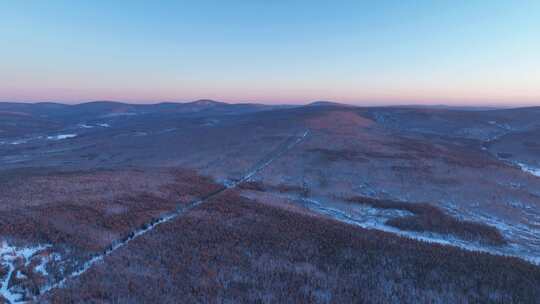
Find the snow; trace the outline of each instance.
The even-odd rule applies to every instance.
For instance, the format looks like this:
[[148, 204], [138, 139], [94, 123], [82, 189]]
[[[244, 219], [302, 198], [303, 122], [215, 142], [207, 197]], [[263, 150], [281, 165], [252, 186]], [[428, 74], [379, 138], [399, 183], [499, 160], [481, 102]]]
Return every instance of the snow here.
[[[330, 217], [343, 222], [361, 227], [365, 229], [373, 229], [392, 233], [404, 237], [425, 242], [453, 246], [469, 251], [478, 252], [483, 252], [503, 256], [511, 256], [518, 257], [533, 264], [540, 265], [540, 256], [534, 251], [517, 244], [511, 244], [507, 246], [492, 246], [480, 244], [476, 242], [463, 240], [455, 237], [428, 232], [418, 232], [404, 231], [394, 227], [389, 226], [385, 224], [387, 217], [376, 214], [369, 210], [373, 208], [356, 209], [357, 213], [335, 208], [314, 199], [308, 198], [296, 198], [288, 197], [293, 201], [299, 202], [305, 207], [310, 210]], [[540, 234], [540, 230], [531, 228], [524, 225], [510, 225], [492, 217], [482, 216], [475, 216], [475, 219], [487, 224], [495, 227], [507, 235], [514, 235], [514, 233], [519, 232], [521, 237], [532, 242], [537, 241]]]
[[84, 123], [81, 123], [77, 125], [81, 128], [89, 129], [97, 127], [109, 128], [110, 126], [109, 124], [105, 123], [96, 123], [93, 125], [88, 124]]
[[0, 140], [0, 145], [8, 144], [11, 145], [17, 145], [26, 144], [33, 141], [40, 140], [44, 138], [43, 136], [30, 136], [32, 137], [28, 137], [13, 139], [10, 141], [5, 141], [7, 140], [1, 141]]
[[47, 258], [42, 258], [40, 262], [35, 268], [35, 272], [42, 274], [43, 276], [47, 276], [48, 274], [47, 270], [46, 269], [46, 265], [49, 261], [49, 259]]
[[537, 177], [540, 177], [540, 168], [535, 168], [522, 163], [517, 163], [517, 164], [520, 168], [523, 171]]
[[9, 283], [11, 280], [12, 274], [14, 270], [14, 266], [10, 263], [5, 263], [3, 260], [2, 265], [9, 267], [8, 268], [8, 272], [5, 278], [2, 282], [2, 285], [0, 289], [0, 295], [2, 295], [8, 302], [9, 303], [15, 303], [20, 300], [22, 296], [18, 294], [14, 293], [9, 290]]
[[22, 271], [17, 271], [16, 276], [16, 278], [20, 280], [25, 279], [28, 277], [26, 276], [25, 275], [20, 272]]
[[24, 144], [28, 142], [28, 139], [19, 139], [21, 140], [16, 140], [9, 143], [9, 144], [14, 145]]
[[47, 139], [50, 140], [61, 140], [68, 139], [72, 138], [77, 137], [77, 134], [58, 134], [60, 135], [48, 136], [47, 135]]
[[[13, 290], [13, 286], [9, 286], [10, 282], [17, 267], [21, 266], [22, 262], [24, 266], [28, 266], [37, 253], [50, 247], [50, 245], [40, 245], [33, 247], [24, 247], [20, 248], [10, 245], [4, 241], [0, 247], [0, 265], [8, 268], [8, 272], [5, 276], [1, 278], [0, 295], [9, 303], [21, 303], [24, 293], [18, 292]], [[20, 279], [25, 277], [18, 269], [16, 273], [16, 278]]]

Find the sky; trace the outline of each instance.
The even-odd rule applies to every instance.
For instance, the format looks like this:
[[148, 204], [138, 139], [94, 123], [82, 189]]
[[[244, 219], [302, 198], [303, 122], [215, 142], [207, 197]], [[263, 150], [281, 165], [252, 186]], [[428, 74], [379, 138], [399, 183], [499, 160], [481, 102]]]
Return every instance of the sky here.
[[229, 102], [305, 103], [317, 100], [328, 100], [363, 105], [386, 104], [523, 105], [540, 105], [540, 1], [501, 0], [435, 1], [406, 0], [386, 1], [259, 0], [195, 1], [53, 1], [30, 1], [0, 0], [0, 101], [32, 102], [47, 101], [74, 103], [96, 100], [113, 100], [143, 103], [170, 101], [187, 101], [206, 98]]

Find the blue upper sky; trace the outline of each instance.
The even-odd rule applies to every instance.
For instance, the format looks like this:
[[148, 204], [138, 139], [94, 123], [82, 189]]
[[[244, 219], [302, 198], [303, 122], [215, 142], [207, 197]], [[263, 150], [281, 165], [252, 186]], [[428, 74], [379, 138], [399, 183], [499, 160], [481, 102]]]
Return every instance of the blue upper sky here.
[[477, 104], [540, 104], [540, 1], [458, 1], [294, 1], [203, 1], [22, 1], [0, 0], [0, 101], [55, 101], [76, 102], [103, 99], [139, 102], [182, 101], [205, 98], [234, 102], [251, 101], [285, 103], [299, 103], [317, 100], [331, 100], [361, 104], [416, 103]]

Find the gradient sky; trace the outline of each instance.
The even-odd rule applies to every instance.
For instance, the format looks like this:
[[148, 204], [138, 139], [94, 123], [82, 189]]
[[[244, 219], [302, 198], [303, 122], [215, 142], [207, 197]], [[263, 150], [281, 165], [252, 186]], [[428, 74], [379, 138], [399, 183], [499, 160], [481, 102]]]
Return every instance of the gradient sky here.
[[360, 1], [273, 1], [269, 0], [223, 1], [30, 1], [0, 0], [0, 101], [45, 101], [78, 102], [93, 100], [117, 100], [135, 102], [183, 101], [206, 98], [232, 102], [301, 103], [317, 100], [330, 100], [360, 104], [390, 104], [405, 103], [491, 105], [501, 104], [516, 105], [540, 104], [540, 1], [499, 0], [481, 1]]

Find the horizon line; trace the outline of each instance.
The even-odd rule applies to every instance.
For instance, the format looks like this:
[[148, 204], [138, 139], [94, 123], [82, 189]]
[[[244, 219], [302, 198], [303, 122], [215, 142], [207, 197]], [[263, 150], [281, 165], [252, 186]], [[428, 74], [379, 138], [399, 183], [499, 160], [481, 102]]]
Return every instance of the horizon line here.
[[226, 101], [210, 98], [199, 98], [201, 99], [188, 100], [184, 101], [156, 100], [126, 101], [110, 99], [92, 99], [81, 101], [65, 101], [43, 100], [36, 101], [34, 100], [23, 101], [19, 100], [15, 101], [5, 100], [0, 99], [0, 103], [42, 104], [58, 104], [70, 106], [101, 102], [117, 103], [129, 105], [144, 105], [173, 104], [182, 104], [193, 103], [199, 101], [212, 101], [217, 103], [234, 104], [253, 104], [273, 106], [303, 106], [322, 102], [348, 106], [363, 107], [433, 107], [464, 108], [517, 108], [540, 107], [540, 102], [536, 103], [472, 103], [468, 102], [458, 103], [450, 103], [438, 102], [428, 103], [420, 101], [389, 101], [383, 102], [369, 101], [347, 102], [322, 99], [302, 102], [294, 101], [273, 102], [263, 101]]

